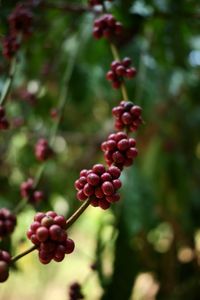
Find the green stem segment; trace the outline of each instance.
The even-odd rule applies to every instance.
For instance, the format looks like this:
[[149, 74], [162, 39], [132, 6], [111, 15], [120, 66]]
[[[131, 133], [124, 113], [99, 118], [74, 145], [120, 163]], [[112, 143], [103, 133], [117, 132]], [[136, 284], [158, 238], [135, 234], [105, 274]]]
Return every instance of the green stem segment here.
[[36, 246], [32, 246], [32, 247], [23, 252], [22, 253], [15, 256], [11, 259], [11, 263], [13, 263], [20, 259], [21, 258], [37, 249], [37, 247]]
[[91, 200], [89, 198], [88, 200], [84, 202], [74, 214], [66, 221], [67, 227], [67, 229], [76, 221], [87, 208], [90, 204]]
[[[115, 60], [120, 61], [120, 57], [117, 47], [111, 42], [110, 41], [110, 46], [112, 54]], [[120, 88], [121, 90], [122, 96], [124, 101], [128, 101], [129, 99], [126, 87], [123, 81]]]
[[8, 77], [3, 88], [2, 93], [0, 99], [0, 105], [2, 106], [5, 102], [7, 99], [10, 92], [14, 76], [16, 69], [16, 57], [14, 57], [11, 62]]

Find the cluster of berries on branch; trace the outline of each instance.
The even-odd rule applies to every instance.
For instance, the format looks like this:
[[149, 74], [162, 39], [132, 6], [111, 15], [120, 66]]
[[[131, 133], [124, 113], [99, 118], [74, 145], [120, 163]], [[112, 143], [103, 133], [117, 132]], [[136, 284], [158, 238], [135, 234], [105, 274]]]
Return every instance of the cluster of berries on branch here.
[[3, 238], [11, 234], [14, 230], [17, 222], [16, 217], [11, 211], [6, 208], [1, 208], [0, 211], [0, 238]]
[[111, 70], [108, 71], [106, 75], [107, 80], [111, 81], [112, 83], [113, 88], [117, 88], [116, 89], [120, 88], [120, 87], [123, 82], [125, 77], [126, 78], [130, 79], [134, 77], [136, 77], [135, 76], [137, 72], [135, 68], [130, 66], [131, 64], [131, 59], [127, 57], [126, 57], [121, 61], [116, 60], [111, 63]]
[[8, 129], [10, 125], [6, 117], [6, 115], [4, 107], [0, 106], [0, 130], [4, 130]]
[[113, 164], [122, 170], [124, 166], [129, 166], [133, 164], [133, 159], [137, 156], [138, 152], [136, 148], [135, 149], [136, 143], [135, 139], [131, 138], [128, 137], [126, 133], [122, 132], [116, 132], [118, 133], [113, 133], [109, 135], [107, 140], [102, 143], [101, 147], [104, 153], [105, 160], [108, 165], [109, 166]]
[[53, 154], [53, 152], [46, 139], [40, 138], [42, 139], [39, 139], [35, 146], [35, 154], [36, 158], [40, 161], [45, 161], [50, 158]]
[[7, 36], [3, 39], [2, 44], [3, 52], [3, 56], [9, 60], [13, 58], [18, 50], [20, 46], [20, 44], [16, 37], [17, 36]]
[[40, 262], [44, 264], [48, 264], [52, 259], [57, 262], [59, 262], [63, 260], [66, 254], [69, 254], [73, 252], [75, 246], [73, 240], [69, 239], [66, 232], [66, 220], [63, 216], [56, 213], [52, 211], [48, 211], [47, 213], [38, 212], [34, 217], [34, 221], [31, 225], [27, 233], [27, 236], [37, 248], [39, 252], [39, 258]]
[[8, 19], [11, 36], [12, 35], [14, 36], [18, 34], [22, 34], [25, 36], [29, 36], [32, 32], [33, 15], [29, 8], [22, 4], [18, 4], [15, 8], [13, 12], [10, 14]]
[[7, 251], [1, 250], [0, 251], [0, 282], [3, 282], [7, 280], [9, 276], [9, 265], [11, 260], [11, 256], [10, 255]]
[[21, 184], [20, 188], [21, 196], [26, 199], [27, 199], [28, 202], [32, 204], [36, 204], [38, 203], [44, 199], [44, 195], [43, 191], [37, 190], [36, 189], [34, 185], [34, 180], [31, 178], [29, 178], [29, 179]]
[[142, 111], [141, 107], [129, 101], [121, 101], [120, 104], [112, 109], [112, 113], [115, 119], [115, 125], [114, 125], [116, 130], [122, 130], [126, 129], [128, 131], [132, 132], [137, 130], [140, 124], [142, 124], [143, 121], [141, 115]]
[[78, 282], [74, 282], [74, 283], [70, 285], [69, 290], [69, 300], [77, 300], [84, 299], [84, 296], [81, 290], [81, 286]]
[[105, 14], [94, 21], [93, 34], [93, 36], [97, 39], [99, 39], [103, 37], [108, 38], [108, 39], [114, 36], [119, 35], [122, 33], [123, 28], [122, 23], [117, 21], [112, 14]]
[[20, 47], [20, 42], [25, 36], [25, 38], [29, 36], [32, 32], [33, 15], [30, 9], [27, 5], [22, 4], [18, 4], [13, 11], [9, 16], [8, 18], [9, 28], [9, 32], [7, 36], [3, 39], [2, 44], [3, 50], [3, 54], [6, 59], [11, 60], [15, 55], [19, 49]]
[[120, 197], [117, 191], [121, 186], [121, 182], [119, 179], [121, 173], [120, 169], [115, 166], [111, 166], [107, 169], [101, 164], [95, 164], [91, 170], [81, 170], [79, 179], [75, 181], [75, 187], [77, 190], [77, 196], [78, 200], [83, 201], [89, 198], [91, 201], [91, 205], [96, 207], [98, 206], [104, 209], [108, 209], [112, 203], [119, 201]]

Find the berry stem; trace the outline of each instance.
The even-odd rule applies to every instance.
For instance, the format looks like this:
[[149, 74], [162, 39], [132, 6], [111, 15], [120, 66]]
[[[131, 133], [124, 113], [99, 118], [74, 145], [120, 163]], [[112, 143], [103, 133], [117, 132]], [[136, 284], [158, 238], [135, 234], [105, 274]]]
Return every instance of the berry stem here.
[[12, 84], [14, 76], [16, 69], [16, 57], [14, 57], [11, 62], [8, 77], [5, 83], [1, 94], [0, 103], [1, 107], [3, 105], [7, 98], [11, 89]]
[[120, 56], [116, 46], [111, 42], [110, 41], [110, 46], [112, 54], [115, 60], [121, 61], [120, 60]]
[[123, 98], [124, 101], [128, 101], [129, 99], [126, 87], [123, 81], [121, 85], [121, 90]]
[[13, 212], [15, 214], [17, 214], [21, 212], [27, 204], [27, 199], [23, 198], [14, 209]]
[[91, 200], [89, 199], [83, 203], [74, 213], [70, 218], [66, 221], [67, 227], [68, 228], [76, 221], [87, 208], [90, 204]]
[[[120, 57], [117, 47], [111, 42], [110, 41], [110, 46], [112, 54], [115, 60], [120, 61]], [[122, 82], [120, 87], [122, 95], [124, 101], [128, 101], [129, 99], [126, 87], [124, 83], [125, 82]]]
[[36, 247], [35, 245], [31, 247], [25, 251], [13, 257], [12, 256], [11, 263], [13, 263], [20, 259], [26, 255], [32, 252], [38, 248]]

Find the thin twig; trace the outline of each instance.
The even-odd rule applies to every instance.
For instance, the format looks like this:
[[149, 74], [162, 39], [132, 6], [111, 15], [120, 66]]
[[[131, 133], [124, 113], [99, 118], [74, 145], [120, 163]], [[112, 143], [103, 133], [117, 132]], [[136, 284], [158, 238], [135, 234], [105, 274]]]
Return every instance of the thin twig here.
[[8, 96], [11, 89], [12, 84], [16, 68], [16, 57], [14, 57], [11, 62], [8, 77], [3, 88], [0, 100], [0, 105], [2, 106], [5, 102], [6, 101]]
[[31, 247], [25, 251], [13, 257], [12, 256], [11, 263], [17, 262], [16, 261], [28, 254], [32, 252], [38, 248], [35, 246], [33, 246]]
[[79, 210], [78, 208], [76, 212], [75, 210], [75, 213], [67, 220], [66, 225], [67, 223], [67, 228], [69, 228], [80, 216], [86, 209], [90, 204], [91, 200], [89, 199], [83, 203], [79, 208]]

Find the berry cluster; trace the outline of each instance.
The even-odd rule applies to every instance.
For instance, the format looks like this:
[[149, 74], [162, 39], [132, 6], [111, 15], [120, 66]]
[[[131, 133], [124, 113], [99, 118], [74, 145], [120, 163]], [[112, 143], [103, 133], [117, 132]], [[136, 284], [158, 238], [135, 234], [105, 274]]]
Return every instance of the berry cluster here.
[[35, 154], [36, 158], [40, 161], [44, 161], [48, 159], [52, 156], [53, 152], [49, 145], [47, 140], [45, 139], [39, 139], [36, 145], [35, 146]]
[[135, 77], [136, 73], [137, 73], [135, 68], [134, 67], [130, 67], [131, 63], [131, 59], [127, 57], [122, 60], [123, 61], [118, 61], [116, 60], [111, 63], [111, 70], [108, 71], [106, 75], [107, 80], [111, 81], [112, 83], [113, 88], [117, 88], [116, 89], [120, 88], [121, 85], [124, 79], [124, 77], [130, 79], [134, 77]]
[[20, 4], [16, 6], [14, 10], [10, 15], [8, 19], [10, 30], [10, 31], [13, 35], [17, 35], [19, 33], [24, 34], [22, 35], [28, 36], [32, 33], [32, 29], [33, 15], [31, 11], [26, 7], [22, 4]]
[[57, 262], [63, 261], [65, 254], [69, 254], [73, 252], [74, 248], [74, 242], [68, 238], [66, 231], [66, 221], [64, 217], [52, 211], [48, 211], [47, 213], [38, 212], [34, 217], [34, 221], [31, 225], [27, 233], [27, 236], [37, 248], [39, 252], [39, 258], [40, 262], [44, 264], [48, 264], [52, 259]]
[[114, 133], [109, 135], [107, 141], [103, 142], [101, 146], [102, 150], [104, 151], [104, 155], [106, 162], [109, 166], [113, 164], [119, 168], [119, 169], [123, 169], [124, 166], [128, 166], [132, 165], [133, 161], [133, 159], [137, 156], [138, 152], [136, 148], [135, 149], [136, 141], [132, 138], [128, 138], [127, 134], [123, 132], [117, 132], [119, 133]]
[[9, 275], [9, 265], [11, 260], [11, 256], [10, 255], [7, 251], [1, 250], [0, 251], [0, 282], [3, 282], [7, 280]]
[[2, 238], [6, 236], [11, 234], [14, 230], [17, 222], [16, 221], [16, 216], [10, 212], [11, 211], [6, 208], [1, 208], [0, 211], [0, 238]]
[[8, 36], [4, 38], [2, 42], [3, 49], [3, 53], [4, 57], [8, 59], [9, 60], [13, 58], [18, 50], [20, 46], [19, 42], [17, 40], [16, 36]]
[[0, 107], [0, 130], [5, 130], [9, 128], [9, 123], [6, 117], [5, 110], [1, 105]]
[[70, 285], [69, 292], [69, 300], [75, 300], [84, 299], [84, 297], [81, 290], [81, 286], [78, 282], [74, 282], [74, 283]]
[[43, 200], [44, 198], [44, 193], [42, 191], [36, 190], [34, 186], [34, 182], [32, 178], [29, 178], [29, 179], [21, 184], [20, 188], [21, 196], [26, 199], [27, 199], [28, 202], [32, 204], [36, 204]]
[[108, 38], [112, 37], [113, 36], [118, 35], [122, 33], [123, 27], [121, 23], [117, 21], [116, 20], [113, 15], [109, 14], [106, 14], [102, 16], [94, 21], [93, 36], [97, 39], [99, 39], [103, 37]]
[[142, 119], [141, 114], [142, 110], [140, 106], [135, 105], [131, 102], [127, 101], [121, 101], [119, 105], [120, 106], [115, 107], [112, 109], [112, 113], [115, 118], [115, 126], [116, 130], [121, 130], [126, 129], [129, 131], [133, 131], [137, 130], [139, 126], [142, 122]]
[[90, 197], [92, 207], [93, 206], [98, 206], [104, 209], [108, 209], [111, 203], [117, 202], [121, 198], [117, 192], [117, 191], [121, 186], [121, 182], [119, 179], [121, 172], [116, 166], [112, 166], [107, 169], [101, 164], [97, 164], [93, 166], [92, 170], [82, 170], [80, 173], [80, 178], [75, 181], [75, 187], [77, 190], [77, 196], [78, 200], [83, 201]]
[[19, 49], [20, 47], [20, 42], [19, 42], [23, 36], [25, 37], [29, 36], [32, 32], [32, 29], [33, 15], [30, 9], [26, 6], [22, 4], [18, 4], [15, 8], [13, 12], [9, 15], [8, 19], [9, 27], [9, 33], [3, 40], [2, 44], [4, 57], [9, 60], [13, 58]]

